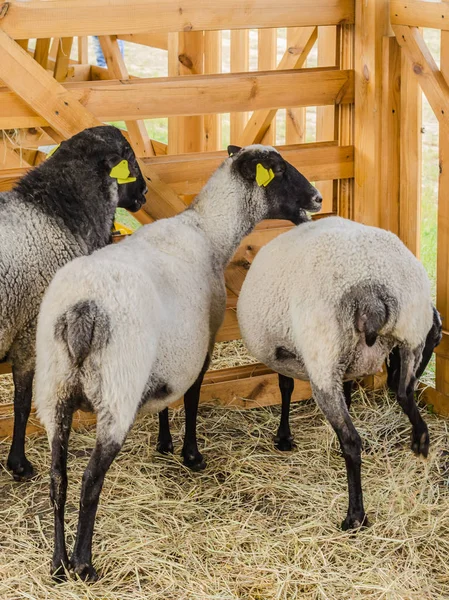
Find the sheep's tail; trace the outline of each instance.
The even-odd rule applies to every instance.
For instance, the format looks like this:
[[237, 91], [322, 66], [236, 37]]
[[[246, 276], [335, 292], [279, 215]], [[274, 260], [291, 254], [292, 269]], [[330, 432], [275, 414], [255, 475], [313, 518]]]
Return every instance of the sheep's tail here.
[[364, 285], [363, 289], [359, 288], [353, 297], [353, 301], [355, 301], [354, 324], [357, 331], [365, 334], [365, 339], [367, 346], [373, 346], [375, 343], [380, 331], [391, 321], [396, 319], [397, 313], [397, 301], [387, 293], [384, 286], [378, 286]]
[[55, 326], [55, 336], [65, 343], [69, 356], [75, 367], [80, 368], [90, 353], [97, 351], [104, 347], [108, 343], [110, 335], [110, 321], [108, 315], [92, 299], [79, 302], [68, 309], [58, 320]]

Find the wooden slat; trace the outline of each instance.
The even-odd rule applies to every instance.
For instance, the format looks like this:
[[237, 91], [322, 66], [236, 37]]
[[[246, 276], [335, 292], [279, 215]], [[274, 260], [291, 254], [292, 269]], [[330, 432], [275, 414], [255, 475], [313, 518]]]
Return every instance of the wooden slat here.
[[449, 8], [445, 2], [435, 2], [411, 0], [390, 0], [390, 16], [392, 24], [431, 28], [438, 29], [449, 29]]
[[36, 39], [36, 45], [34, 53], [34, 58], [39, 64], [45, 68], [47, 68], [48, 55], [50, 47], [51, 38], [46, 38], [42, 39]]
[[125, 3], [121, 0], [53, 0], [49, 3], [39, 0], [15, 1], [10, 2], [9, 10], [2, 21], [2, 29], [13, 38], [52, 37], [122, 34], [156, 32], [160, 33], [167, 32], [218, 29], [260, 28], [267, 27], [285, 27], [286, 23], [292, 26], [335, 25], [344, 22], [354, 22], [354, 0], [280, 0], [274, 3], [270, 0], [255, 0], [251, 2], [239, 0], [218, 1], [191, 0], [181, 8], [178, 0], [131, 0]]
[[70, 55], [73, 43], [73, 37], [69, 37], [65, 38], [61, 38], [59, 41], [59, 45], [54, 68], [54, 77], [57, 81], [61, 82], [66, 80], [67, 76], [70, 59]]
[[412, 253], [419, 257], [421, 209], [421, 111], [421, 91], [417, 80], [410, 68], [408, 59], [402, 51], [401, 59], [400, 110], [400, 180], [399, 213], [399, 236]]
[[449, 86], [438, 68], [418, 29], [419, 28], [394, 25], [393, 29], [399, 44], [405, 53], [409, 60], [409, 67], [417, 77], [422, 89], [428, 100], [440, 124], [443, 135], [449, 136]]
[[23, 168], [3, 169], [0, 170], [0, 192], [9, 191], [17, 183], [20, 178], [30, 170], [30, 167], [21, 167]]
[[[318, 27], [318, 66], [336, 66], [336, 54], [337, 34], [336, 27]], [[316, 142], [335, 140], [335, 106], [322, 106], [317, 108], [316, 117]], [[323, 198], [323, 205], [322, 211], [327, 212], [332, 211], [333, 207], [334, 193], [334, 184], [332, 180], [326, 181], [315, 181], [315, 185], [319, 190]]]
[[[442, 318], [444, 327], [447, 331], [449, 320], [449, 205], [448, 201], [449, 189], [449, 139], [440, 124], [439, 149], [439, 174], [437, 227], [438, 225], [437, 246], [437, 307]], [[449, 335], [445, 330], [441, 344], [435, 349], [436, 357], [436, 390], [446, 397], [445, 404], [449, 415]], [[443, 31], [441, 35], [440, 60], [442, 77], [449, 83], [449, 32]], [[440, 406], [444, 404], [444, 397], [438, 396], [437, 401]]]
[[[291, 34], [291, 38], [288, 47], [277, 68], [278, 71], [289, 69], [298, 69], [303, 66], [311, 49], [316, 41], [317, 31], [317, 27], [295, 29]], [[258, 110], [253, 113], [244, 130], [238, 139], [238, 144], [243, 146], [262, 141], [276, 114], [277, 110]]]
[[[277, 29], [262, 29], [258, 31], [258, 71], [275, 70], [277, 63]], [[262, 139], [262, 143], [266, 145], [275, 145], [276, 141], [276, 122], [274, 118]]]
[[[341, 146], [353, 145], [354, 141], [354, 122], [355, 110], [354, 105], [350, 104], [338, 106], [338, 141]], [[340, 45], [339, 60], [339, 67], [343, 69], [354, 69], [354, 25], [343, 25], [339, 28], [338, 35]], [[347, 218], [353, 218], [354, 210], [354, 178], [347, 178], [338, 180], [338, 202], [337, 211], [340, 216]]]
[[[249, 30], [232, 30], [230, 40], [230, 70], [234, 73], [245, 72], [249, 70]], [[245, 128], [248, 116], [246, 112], [242, 111], [238, 112], [232, 112], [230, 116], [230, 144], [246, 145], [249, 143], [242, 140], [242, 134]]]
[[7, 140], [3, 139], [4, 140], [0, 140], [0, 174], [2, 169], [15, 169], [29, 166], [29, 165], [24, 156], [19, 152], [16, 153], [11, 147]]
[[[222, 52], [221, 31], [206, 31], [204, 34], [204, 74], [216, 74], [221, 72]], [[204, 115], [203, 119], [204, 135], [203, 150], [207, 152], [211, 151], [215, 151], [221, 148], [221, 119], [219, 114]]]
[[381, 165], [381, 194], [383, 206], [380, 217], [380, 226], [399, 235], [399, 193], [400, 171], [400, 118], [401, 96], [401, 50], [394, 36], [386, 36], [383, 41], [383, 69], [382, 92], [382, 149], [383, 159]]
[[87, 64], [88, 62], [88, 38], [85, 36], [82, 36], [78, 37], [78, 62], [82, 65]]
[[439, 415], [449, 417], [449, 397], [445, 394], [442, 393], [431, 387], [426, 386], [420, 383], [418, 388], [421, 392], [420, 396], [425, 402], [433, 407], [433, 412]]
[[[353, 177], [354, 169], [354, 154], [353, 147], [340, 147], [332, 143], [320, 143], [294, 146], [282, 146], [278, 147], [284, 158], [300, 170], [309, 180], [336, 179]], [[163, 181], [170, 185], [179, 194], [196, 194], [201, 189], [213, 172], [227, 156], [227, 152], [216, 152], [212, 153], [202, 153], [197, 155], [163, 156], [152, 159], [145, 159], [144, 164], [150, 165]]]
[[124, 41], [131, 42], [137, 44], [161, 49], [166, 50], [168, 49], [168, 38], [167, 33], [149, 32], [151, 33], [135, 34], [122, 34], [118, 35], [118, 38]]
[[[354, 77], [352, 71], [331, 69], [306, 69], [248, 74], [228, 74], [192, 76], [188, 77], [143, 79], [127, 81], [63, 83], [68, 100], [74, 99], [81, 102], [92, 115], [101, 121], [127, 120], [213, 113], [221, 113], [240, 110], [257, 110], [267, 108], [280, 108], [292, 106], [324, 105], [352, 102], [354, 97]], [[38, 127], [45, 124], [45, 119], [38, 115], [13, 93], [2, 87], [0, 91], [0, 128]], [[26, 88], [26, 95], [37, 110], [42, 104], [42, 83], [31, 87], [24, 84], [17, 89]], [[58, 106], [63, 103], [63, 98], [58, 96]], [[75, 114], [71, 111], [72, 121], [76, 121]], [[5, 45], [0, 42], [0, 50]], [[37, 69], [37, 64], [30, 58]]]

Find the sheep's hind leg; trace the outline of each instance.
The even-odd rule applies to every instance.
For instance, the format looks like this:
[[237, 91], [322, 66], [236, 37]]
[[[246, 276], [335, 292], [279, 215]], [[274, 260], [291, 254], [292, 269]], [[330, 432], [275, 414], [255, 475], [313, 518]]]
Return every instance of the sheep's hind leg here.
[[346, 464], [349, 498], [348, 514], [342, 524], [343, 530], [358, 528], [369, 524], [364, 510], [361, 480], [361, 439], [353, 424], [346, 406], [341, 384], [331, 390], [322, 390], [311, 381], [313, 394], [316, 402], [332, 426], [337, 435]]
[[172, 438], [170, 431], [169, 418], [168, 408], [166, 408], [159, 413], [159, 430], [157, 446], [156, 448], [158, 452], [165, 455], [166, 454], [173, 453], [174, 450]]
[[285, 451], [289, 451], [294, 448], [293, 437], [292, 438], [289, 422], [289, 417], [291, 397], [294, 389], [294, 382], [293, 378], [279, 374], [278, 377], [282, 400], [281, 415], [280, 424], [276, 435], [274, 439], [275, 446], [278, 450]]
[[14, 361], [13, 366], [14, 394], [14, 423], [13, 438], [7, 462], [7, 466], [11, 470], [16, 481], [21, 481], [31, 479], [34, 474], [33, 466], [26, 457], [25, 452], [25, 444], [26, 428], [31, 408], [33, 377], [34, 379], [34, 370], [24, 370]]
[[56, 426], [52, 441], [52, 456], [50, 478], [50, 496], [54, 511], [54, 549], [51, 572], [54, 579], [59, 582], [64, 581], [67, 577], [65, 571], [69, 565], [65, 541], [64, 520], [67, 485], [67, 461], [68, 445], [72, 420], [74, 403], [72, 399], [67, 402], [61, 403], [55, 407], [56, 413]]
[[350, 410], [352, 395], [353, 382], [354, 381], [350, 380], [348, 381], [344, 381], [343, 384], [343, 390], [345, 398], [345, 400], [348, 411]]
[[205, 468], [206, 464], [201, 453], [198, 449], [196, 433], [196, 426], [198, 407], [201, 387], [204, 376], [209, 364], [209, 356], [207, 356], [202, 369], [196, 381], [189, 389], [184, 396], [185, 416], [186, 425], [183, 449], [182, 450], [182, 455], [184, 459], [183, 464], [194, 471], [199, 471]]
[[123, 443], [115, 442], [106, 435], [101, 435], [101, 441], [97, 438], [96, 445], [92, 453], [87, 467], [83, 475], [77, 533], [74, 549], [70, 561], [70, 565], [81, 579], [87, 581], [94, 581], [98, 580], [98, 574], [92, 564], [92, 541], [95, 519], [100, 495], [106, 473], [120, 450]]

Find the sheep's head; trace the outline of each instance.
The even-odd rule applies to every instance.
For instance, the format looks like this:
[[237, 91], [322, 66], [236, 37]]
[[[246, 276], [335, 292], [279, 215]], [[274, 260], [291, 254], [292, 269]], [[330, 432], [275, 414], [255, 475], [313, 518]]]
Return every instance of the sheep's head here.
[[90, 177], [98, 178], [110, 192], [118, 207], [124, 208], [132, 212], [139, 210], [146, 200], [147, 186], [138, 164], [134, 153], [129, 143], [116, 127], [105, 125], [84, 130], [61, 144], [50, 159], [56, 163], [61, 163], [62, 169], [65, 162], [70, 164], [71, 169], [75, 170], [78, 178], [84, 178], [88, 186]]
[[287, 219], [297, 225], [308, 220], [307, 212], [317, 212], [321, 209], [322, 197], [318, 190], [292, 165], [283, 159], [280, 153], [271, 146], [252, 145], [244, 148], [233, 146], [228, 146], [228, 152], [232, 158], [232, 168], [237, 175], [244, 180], [245, 184], [258, 199], [263, 191], [265, 206], [265, 218], [272, 219]]

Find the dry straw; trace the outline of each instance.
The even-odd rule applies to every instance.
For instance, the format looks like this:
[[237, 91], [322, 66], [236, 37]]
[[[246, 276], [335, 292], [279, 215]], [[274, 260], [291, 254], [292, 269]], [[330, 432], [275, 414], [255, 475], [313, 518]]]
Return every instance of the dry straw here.
[[[336, 526], [343, 519], [347, 504], [345, 467], [333, 432], [311, 400], [292, 407], [292, 425], [298, 449], [286, 454], [274, 450], [272, 440], [279, 419], [279, 407], [246, 411], [201, 407], [199, 422], [199, 441], [209, 464], [205, 473], [192, 473], [182, 466], [179, 454], [182, 443], [183, 412], [170, 413], [176, 451], [174, 456], [160, 457], [154, 450], [157, 434], [157, 417], [139, 417], [123, 449], [108, 474], [99, 507], [94, 544], [94, 561], [102, 577], [93, 587], [76, 580], [57, 586], [49, 578], [53, 515], [48, 498], [49, 451], [44, 436], [30, 439], [27, 450], [40, 475], [36, 481], [22, 484], [13, 483], [5, 469], [0, 472], [0, 599], [66, 599], [262, 600], [323, 599], [447, 600], [449, 596], [449, 450], [447, 421], [427, 413], [432, 447], [428, 461], [416, 458], [409, 449], [409, 424], [394, 400], [385, 393], [370, 394], [358, 390], [351, 413], [364, 442], [363, 477], [365, 504], [373, 526], [356, 534], [344, 533]], [[71, 435], [66, 529], [70, 547], [74, 540], [81, 475], [94, 442], [94, 431], [82, 431]], [[0, 448], [3, 465], [8, 446], [5, 441]]]

